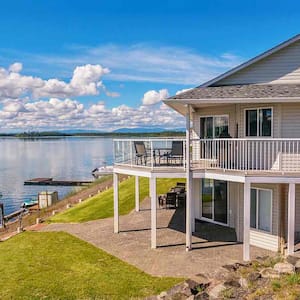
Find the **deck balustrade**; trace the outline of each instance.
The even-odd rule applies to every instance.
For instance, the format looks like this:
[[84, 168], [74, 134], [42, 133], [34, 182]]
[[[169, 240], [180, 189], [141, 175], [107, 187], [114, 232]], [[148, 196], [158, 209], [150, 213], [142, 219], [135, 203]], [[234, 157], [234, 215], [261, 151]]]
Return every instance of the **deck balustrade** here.
[[[262, 171], [269, 172], [291, 172], [295, 173], [300, 172], [300, 139], [268, 138], [257, 138], [253, 139], [235, 138], [225, 138], [221, 139], [193, 139], [190, 141], [191, 149], [191, 169], [213, 169], [252, 172], [258, 172]], [[114, 140], [114, 153], [115, 165], [120, 165], [155, 169], [156, 168], [181, 168], [185, 169], [186, 159], [185, 155], [186, 139], [178, 139], [166, 138], [164, 139], [118, 139]], [[172, 150], [176, 142], [182, 144], [182, 155], [172, 155]], [[138, 153], [135, 146], [137, 142], [144, 145], [146, 154]]]

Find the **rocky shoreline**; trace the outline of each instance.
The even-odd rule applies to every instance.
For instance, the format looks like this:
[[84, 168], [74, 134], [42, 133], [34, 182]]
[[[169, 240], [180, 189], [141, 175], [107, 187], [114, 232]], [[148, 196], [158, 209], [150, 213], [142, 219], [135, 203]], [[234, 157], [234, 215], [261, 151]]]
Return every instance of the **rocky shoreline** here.
[[240, 262], [230, 265], [225, 265], [214, 273], [208, 275], [199, 273], [192, 278], [185, 281], [158, 295], [145, 298], [148, 300], [182, 300], [186, 299], [191, 300], [224, 299], [300, 299], [300, 259], [292, 256], [285, 258], [278, 256], [276, 257], [258, 257], [254, 260], [248, 263]]

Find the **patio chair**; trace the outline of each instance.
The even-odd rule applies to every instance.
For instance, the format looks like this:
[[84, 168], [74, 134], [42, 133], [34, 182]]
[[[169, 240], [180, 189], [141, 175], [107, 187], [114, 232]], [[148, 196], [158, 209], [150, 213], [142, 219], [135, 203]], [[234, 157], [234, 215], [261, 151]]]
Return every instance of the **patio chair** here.
[[136, 155], [136, 159], [135, 161], [137, 165], [140, 163], [146, 165], [147, 163], [147, 153], [145, 145], [143, 141], [134, 141], [134, 146]]
[[175, 192], [168, 192], [166, 195], [166, 208], [176, 208], [177, 204], [177, 193]]
[[171, 152], [170, 152], [166, 154], [167, 158], [167, 164], [171, 163], [169, 162], [171, 161], [175, 161], [175, 164], [179, 159], [179, 164], [182, 165], [183, 165], [183, 141], [172, 141], [172, 147]]

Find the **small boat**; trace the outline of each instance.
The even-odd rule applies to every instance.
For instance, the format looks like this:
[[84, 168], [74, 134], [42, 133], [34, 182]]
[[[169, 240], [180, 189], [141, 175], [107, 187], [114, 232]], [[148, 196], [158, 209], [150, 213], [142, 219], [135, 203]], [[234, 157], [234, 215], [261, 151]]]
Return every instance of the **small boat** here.
[[26, 208], [31, 207], [37, 204], [38, 204], [38, 200], [33, 198], [29, 199], [24, 200], [23, 204], [21, 206], [22, 208]]
[[107, 175], [111, 175], [113, 172], [113, 166], [107, 165], [106, 166], [106, 162], [105, 162], [101, 165], [103, 166], [98, 167], [93, 170], [92, 169], [92, 174], [95, 178], [99, 178], [99, 177]]

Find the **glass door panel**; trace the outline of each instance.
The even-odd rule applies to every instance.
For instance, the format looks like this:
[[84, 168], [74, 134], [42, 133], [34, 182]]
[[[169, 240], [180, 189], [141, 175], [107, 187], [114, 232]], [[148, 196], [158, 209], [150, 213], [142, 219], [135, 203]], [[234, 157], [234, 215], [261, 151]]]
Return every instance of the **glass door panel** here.
[[227, 196], [227, 182], [223, 181], [215, 180], [214, 183], [214, 221], [216, 221], [222, 223], [227, 224], [227, 203], [228, 205]]
[[213, 117], [201, 117], [200, 120], [200, 138], [205, 139], [209, 138], [213, 138]]
[[228, 124], [228, 116], [216, 116], [214, 120], [214, 137], [217, 138], [224, 138], [229, 137]]
[[202, 182], [202, 216], [209, 219], [212, 219], [213, 215], [212, 216], [213, 210], [213, 180], [207, 179], [203, 179]]
[[202, 217], [221, 223], [226, 224], [228, 223], [228, 211], [227, 182], [223, 181], [208, 179], [202, 179]]

